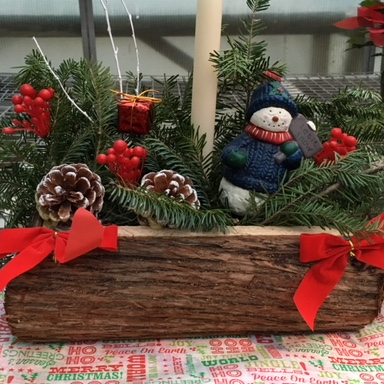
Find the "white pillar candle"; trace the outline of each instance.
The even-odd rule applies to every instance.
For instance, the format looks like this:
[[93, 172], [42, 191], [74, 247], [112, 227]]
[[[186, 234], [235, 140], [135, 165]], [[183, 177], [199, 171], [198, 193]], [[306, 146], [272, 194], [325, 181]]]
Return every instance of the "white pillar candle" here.
[[217, 89], [217, 76], [209, 59], [210, 55], [214, 51], [219, 51], [221, 38], [223, 0], [198, 0], [196, 21], [195, 44], [193, 78], [192, 101], [191, 121], [194, 126], [199, 128], [200, 135], [206, 134], [206, 145], [204, 151], [204, 156], [210, 153], [213, 149], [214, 134], [216, 107]]

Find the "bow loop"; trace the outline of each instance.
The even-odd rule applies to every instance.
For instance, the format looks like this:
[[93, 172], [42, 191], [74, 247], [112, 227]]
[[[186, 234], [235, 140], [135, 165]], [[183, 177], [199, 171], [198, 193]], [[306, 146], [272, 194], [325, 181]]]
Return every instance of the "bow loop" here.
[[28, 228], [6, 229], [0, 231], [0, 257], [12, 253], [20, 252], [0, 270], [0, 292], [4, 289], [10, 281], [35, 267], [53, 252], [56, 260], [62, 263], [65, 263], [93, 250], [96, 248], [102, 248], [111, 251], [117, 250], [117, 240], [118, 230], [117, 226], [103, 227], [93, 214], [83, 208], [76, 210], [72, 223], [70, 232], [58, 232], [45, 228]]
[[26, 228], [4, 229], [0, 231], [0, 259], [10, 254], [20, 252], [32, 243], [34, 243], [44, 239], [47, 239], [51, 237], [51, 230], [43, 227], [38, 227], [34, 228]]
[[[99, 247], [102, 243], [104, 235], [104, 228], [94, 215], [84, 209], [76, 211], [76, 220], [73, 220], [71, 230], [69, 233], [59, 233], [59, 237], [64, 237], [65, 241], [56, 243], [58, 247], [55, 251], [55, 256], [59, 262], [64, 263], [78, 257]], [[113, 237], [117, 238], [117, 234]]]
[[343, 254], [351, 252], [355, 247], [348, 241], [339, 236], [335, 236], [327, 234], [302, 234], [300, 238], [300, 260], [305, 263], [313, 262], [318, 261]]

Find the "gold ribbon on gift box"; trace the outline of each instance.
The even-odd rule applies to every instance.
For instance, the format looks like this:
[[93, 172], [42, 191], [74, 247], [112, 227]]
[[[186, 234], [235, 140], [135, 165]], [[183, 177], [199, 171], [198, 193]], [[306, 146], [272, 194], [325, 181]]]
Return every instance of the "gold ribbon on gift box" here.
[[114, 90], [110, 90], [114, 93], [115, 93], [115, 97], [117, 101], [126, 103], [131, 102], [135, 105], [137, 101], [138, 102], [146, 102], [150, 103], [159, 104], [163, 101], [162, 100], [154, 97], [145, 96], [149, 93], [158, 93], [158, 91], [151, 89], [142, 92], [138, 95], [133, 95], [120, 92]]

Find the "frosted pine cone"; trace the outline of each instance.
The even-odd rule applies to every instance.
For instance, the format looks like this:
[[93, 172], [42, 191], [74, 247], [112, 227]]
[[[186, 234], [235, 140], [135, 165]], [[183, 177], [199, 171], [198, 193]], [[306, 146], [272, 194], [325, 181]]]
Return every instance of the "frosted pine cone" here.
[[163, 194], [171, 198], [179, 199], [188, 203], [195, 208], [199, 208], [200, 206], [196, 191], [193, 187], [192, 180], [188, 177], [183, 176], [171, 170], [164, 170], [157, 172], [152, 172], [147, 174], [142, 178], [141, 185], [148, 190], [159, 194]]
[[[182, 201], [184, 201], [197, 209], [200, 207], [200, 203], [198, 199], [196, 191], [193, 187], [192, 182], [189, 177], [185, 177], [171, 170], [163, 170], [159, 172], [152, 172], [144, 175], [141, 182], [141, 186], [152, 192], [168, 196], [168, 197]], [[149, 213], [143, 212], [137, 217], [141, 225], [148, 225], [153, 229], [160, 229], [164, 227], [174, 227], [173, 223], [171, 223], [160, 221]]]
[[54, 226], [60, 223], [67, 223], [71, 221], [75, 212], [79, 208], [85, 208], [95, 215], [99, 213], [102, 208], [105, 191], [99, 176], [91, 171], [86, 164], [78, 164], [62, 165], [53, 167], [49, 173], [44, 177], [37, 187], [35, 198], [39, 214], [44, 221], [51, 221]]

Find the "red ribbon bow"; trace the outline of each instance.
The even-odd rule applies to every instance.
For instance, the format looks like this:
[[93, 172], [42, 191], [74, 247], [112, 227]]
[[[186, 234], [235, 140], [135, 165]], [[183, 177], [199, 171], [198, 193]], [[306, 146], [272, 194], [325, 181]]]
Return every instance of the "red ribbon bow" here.
[[[384, 269], [384, 235], [380, 234], [370, 235], [369, 240], [352, 238], [349, 242], [340, 236], [326, 234], [302, 234], [300, 246], [300, 260], [305, 263], [321, 261], [311, 268], [302, 281], [295, 294], [294, 299], [295, 304], [301, 315], [313, 332], [317, 313], [324, 302], [339, 282], [343, 275], [348, 263], [349, 257], [352, 256], [362, 262], [378, 268]], [[375, 221], [379, 220], [382, 226], [384, 215], [375, 219]]]
[[57, 232], [43, 227], [31, 228], [6, 229], [0, 231], [0, 258], [13, 253], [20, 252], [0, 270], [0, 292], [4, 289], [11, 280], [33, 268], [40, 263], [53, 252], [56, 259], [61, 263], [65, 263], [97, 248], [101, 248], [110, 251], [117, 251], [118, 227], [114, 225], [106, 227], [102, 226], [95, 216], [84, 208], [80, 208], [75, 212], [70, 232]]

